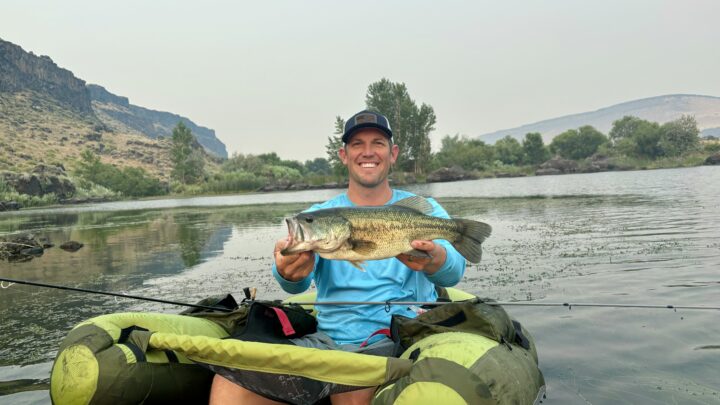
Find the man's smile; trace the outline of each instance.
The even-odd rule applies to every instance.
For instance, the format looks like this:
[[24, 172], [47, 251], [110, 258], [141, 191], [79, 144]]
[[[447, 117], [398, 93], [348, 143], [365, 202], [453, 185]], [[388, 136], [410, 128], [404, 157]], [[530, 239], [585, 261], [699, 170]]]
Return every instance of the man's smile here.
[[374, 168], [378, 166], [378, 163], [372, 162], [361, 162], [360, 165], [363, 168]]

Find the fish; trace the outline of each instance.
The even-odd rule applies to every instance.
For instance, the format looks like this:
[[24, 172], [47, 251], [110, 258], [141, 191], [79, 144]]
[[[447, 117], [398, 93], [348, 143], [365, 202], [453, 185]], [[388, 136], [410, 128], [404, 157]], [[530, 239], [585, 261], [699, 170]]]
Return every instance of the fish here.
[[361, 270], [365, 261], [391, 258], [403, 253], [416, 257], [430, 257], [426, 252], [414, 249], [409, 242], [416, 240], [428, 240], [443, 239], [449, 241], [458, 252], [467, 260], [473, 263], [479, 263], [482, 255], [482, 244], [492, 231], [491, 226], [482, 222], [459, 218], [449, 219], [432, 216], [433, 206], [422, 196], [410, 196], [391, 205], [331, 208], [302, 213], [285, 219], [289, 232], [288, 244], [280, 253], [284, 256], [312, 250], [325, 259], [348, 261]]

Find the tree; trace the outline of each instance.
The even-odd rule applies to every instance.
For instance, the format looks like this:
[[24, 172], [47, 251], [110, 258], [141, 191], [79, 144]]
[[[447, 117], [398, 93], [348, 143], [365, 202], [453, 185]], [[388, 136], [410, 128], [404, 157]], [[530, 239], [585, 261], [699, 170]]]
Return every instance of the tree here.
[[332, 172], [338, 177], [345, 177], [347, 173], [347, 169], [339, 158], [339, 150], [343, 147], [342, 136], [344, 132], [345, 121], [340, 116], [336, 116], [334, 135], [328, 137], [328, 143], [326, 146], [326, 150], [327, 160], [332, 168]]
[[196, 140], [187, 126], [181, 120], [173, 130], [172, 135], [171, 158], [173, 165], [172, 177], [184, 184], [194, 183], [204, 177], [204, 160]]
[[577, 130], [573, 129], [564, 132], [554, 138], [550, 145], [550, 150], [554, 153], [559, 155], [564, 158], [577, 160], [586, 158], [594, 154], [603, 143], [607, 142], [607, 137], [592, 126], [586, 125]]
[[611, 129], [609, 133], [609, 138], [614, 145], [616, 143], [624, 139], [632, 138], [633, 136], [639, 128], [641, 126], [649, 122], [634, 116], [624, 116], [623, 118], [614, 121]]
[[549, 153], [543, 142], [542, 135], [536, 132], [534, 133], [527, 133], [523, 141], [522, 145], [524, 156], [524, 162], [532, 165], [536, 165], [546, 161], [549, 157]]
[[482, 140], [471, 139], [458, 135], [452, 136], [445, 136], [442, 140], [441, 150], [434, 156], [435, 165], [441, 167], [446, 167], [459, 166], [466, 170], [483, 170], [491, 166], [495, 158], [493, 148], [487, 145]]
[[658, 144], [664, 155], [669, 156], [678, 156], [699, 146], [699, 130], [697, 126], [697, 122], [693, 116], [683, 115], [679, 119], [665, 123], [661, 127], [661, 135]]
[[433, 108], [429, 105], [423, 103], [419, 108], [411, 98], [404, 83], [394, 83], [384, 77], [379, 81], [369, 85], [366, 97], [366, 108], [384, 115], [388, 118], [393, 132], [393, 142], [398, 145], [400, 152], [396, 165], [403, 170], [412, 170], [418, 173], [423, 173], [429, 166], [431, 157], [429, 133], [434, 129], [436, 118]]
[[496, 159], [499, 160], [505, 164], [512, 165], [521, 163], [523, 156], [523, 149], [519, 142], [514, 138], [509, 135], [499, 140], [494, 144], [494, 148]]
[[327, 159], [319, 157], [312, 160], [307, 160], [304, 165], [307, 172], [312, 173], [324, 175], [328, 175], [332, 173], [332, 169]]

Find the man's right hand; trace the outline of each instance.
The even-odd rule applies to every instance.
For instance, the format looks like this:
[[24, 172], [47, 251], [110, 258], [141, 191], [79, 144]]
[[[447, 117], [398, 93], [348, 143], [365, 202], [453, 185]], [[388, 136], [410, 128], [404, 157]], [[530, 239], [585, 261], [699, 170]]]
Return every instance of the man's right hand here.
[[284, 256], [279, 252], [283, 249], [290, 243], [290, 237], [276, 241], [274, 252], [275, 263], [277, 270], [281, 277], [289, 281], [294, 282], [300, 281], [309, 276], [313, 269], [315, 260], [314, 253], [310, 251], [303, 252], [296, 254]]

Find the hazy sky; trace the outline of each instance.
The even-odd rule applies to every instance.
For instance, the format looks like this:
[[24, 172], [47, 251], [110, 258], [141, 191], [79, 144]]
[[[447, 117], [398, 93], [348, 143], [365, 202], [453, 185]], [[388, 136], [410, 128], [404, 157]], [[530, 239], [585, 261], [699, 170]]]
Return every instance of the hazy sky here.
[[4, 0], [0, 9], [0, 37], [37, 54], [46, 55], [87, 82], [99, 84], [139, 106], [177, 113], [214, 130], [231, 152], [256, 154], [275, 150], [281, 157], [302, 160], [326, 155], [324, 149], [336, 115], [347, 117], [363, 108], [367, 85], [384, 77], [407, 85], [413, 99], [433, 105], [439, 121], [432, 135], [435, 146], [444, 135], [460, 133], [471, 136], [569, 114], [593, 110], [624, 101], [672, 93], [687, 93], [720, 96], [720, 1], [627, 1], [298, 1], [52, 1]]

